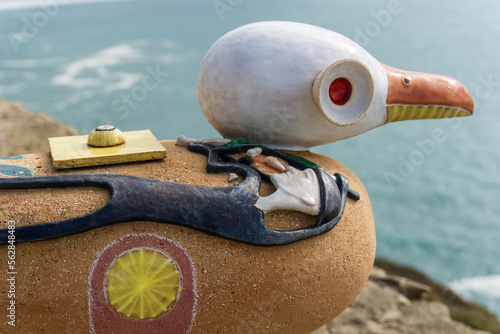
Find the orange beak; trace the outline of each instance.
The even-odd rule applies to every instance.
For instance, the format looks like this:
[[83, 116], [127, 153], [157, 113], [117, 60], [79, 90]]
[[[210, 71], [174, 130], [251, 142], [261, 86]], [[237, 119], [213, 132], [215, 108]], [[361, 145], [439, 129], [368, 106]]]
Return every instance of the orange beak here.
[[387, 100], [387, 123], [406, 120], [425, 119], [433, 119], [469, 116], [473, 114], [474, 104], [472, 97], [463, 84], [456, 80], [445, 76], [400, 70], [383, 64], [382, 65], [387, 71], [389, 84]]

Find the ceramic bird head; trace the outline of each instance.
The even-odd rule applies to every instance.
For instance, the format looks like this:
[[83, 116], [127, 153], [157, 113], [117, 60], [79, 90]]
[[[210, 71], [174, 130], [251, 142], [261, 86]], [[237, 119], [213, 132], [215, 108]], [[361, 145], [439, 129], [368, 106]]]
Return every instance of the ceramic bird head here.
[[405, 120], [467, 116], [473, 113], [474, 104], [471, 96], [465, 87], [455, 79], [439, 75], [403, 71], [382, 64], [361, 47], [346, 37], [322, 28], [301, 23], [272, 21], [248, 24], [223, 35], [209, 50], [201, 63], [198, 80], [198, 98], [202, 110], [211, 125], [225, 138], [247, 138], [274, 148], [301, 150], [351, 137], [387, 123]]

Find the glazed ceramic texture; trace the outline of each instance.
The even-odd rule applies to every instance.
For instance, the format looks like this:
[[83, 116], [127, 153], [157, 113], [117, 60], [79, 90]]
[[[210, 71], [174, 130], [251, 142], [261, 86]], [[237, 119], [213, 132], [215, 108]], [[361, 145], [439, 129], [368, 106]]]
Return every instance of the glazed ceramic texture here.
[[106, 282], [106, 295], [109, 302], [118, 312], [128, 317], [143, 319], [155, 318], [168, 309], [176, 299], [179, 293], [180, 281], [180, 277], [176, 267], [166, 255], [159, 251], [149, 248], [140, 248], [138, 249], [133, 249], [122, 254], [115, 260], [107, 273]]
[[[213, 127], [224, 136], [230, 138], [243, 137], [277, 148], [303, 149], [349, 137], [384, 124], [386, 120], [385, 108], [387, 96], [387, 74], [379, 62], [362, 48], [344, 36], [325, 29], [305, 24], [290, 22], [260, 22], [243, 26], [224, 35], [208, 51], [201, 65], [198, 81], [198, 97], [203, 113]], [[373, 101], [365, 116], [355, 124], [345, 127], [335, 125], [326, 119], [315, 102], [312, 93], [312, 86], [315, 79], [320, 73], [334, 63], [347, 58], [357, 60], [369, 73], [374, 83]], [[355, 91], [359, 96], [367, 92]], [[352, 107], [349, 103], [344, 107], [348, 109]]]
[[104, 125], [98, 127], [89, 134], [87, 143], [91, 146], [102, 147], [110, 147], [118, 145], [125, 143], [125, 138], [122, 132], [118, 129], [113, 126], [108, 125]]
[[198, 80], [198, 97], [201, 109], [209, 122], [225, 138], [246, 138], [274, 148], [301, 150], [351, 137], [387, 123], [404, 120], [470, 116], [473, 112], [474, 105], [471, 95], [461, 83], [454, 79], [439, 75], [398, 70], [382, 64], [361, 47], [346, 37], [322, 28], [301, 23], [272, 21], [248, 24], [229, 32], [214, 43], [201, 63]]

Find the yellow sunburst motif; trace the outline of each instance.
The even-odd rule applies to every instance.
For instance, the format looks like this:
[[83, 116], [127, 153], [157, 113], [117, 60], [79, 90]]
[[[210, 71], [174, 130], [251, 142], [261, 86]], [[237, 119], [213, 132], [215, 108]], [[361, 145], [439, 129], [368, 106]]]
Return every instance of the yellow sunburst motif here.
[[166, 255], [156, 250], [149, 248], [140, 248], [131, 250], [121, 255], [111, 266], [107, 275], [106, 282], [106, 288], [107, 298], [110, 304], [120, 313], [129, 317], [141, 319], [147, 319], [156, 317], [168, 309], [178, 296], [180, 289], [180, 277], [176, 267]]

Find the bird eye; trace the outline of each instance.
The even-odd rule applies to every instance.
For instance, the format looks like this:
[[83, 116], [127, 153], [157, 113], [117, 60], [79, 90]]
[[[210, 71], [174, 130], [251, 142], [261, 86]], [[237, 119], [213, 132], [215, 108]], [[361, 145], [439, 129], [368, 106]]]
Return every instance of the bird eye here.
[[347, 126], [352, 125], [360, 121], [367, 113], [370, 109], [374, 98], [374, 82], [370, 70], [361, 62], [354, 59], [342, 59], [335, 62], [318, 74], [314, 81], [312, 92], [315, 101], [326, 120], [337, 126]]
[[334, 104], [339, 105], [344, 105], [350, 100], [352, 92], [352, 86], [351, 82], [347, 79], [343, 77], [335, 79], [331, 82], [329, 89], [329, 95], [330, 99]]

